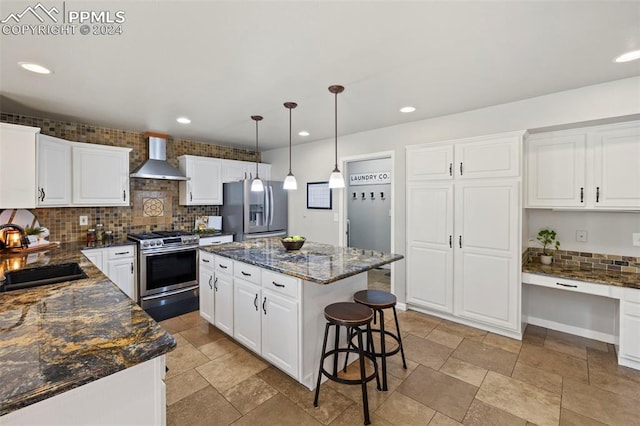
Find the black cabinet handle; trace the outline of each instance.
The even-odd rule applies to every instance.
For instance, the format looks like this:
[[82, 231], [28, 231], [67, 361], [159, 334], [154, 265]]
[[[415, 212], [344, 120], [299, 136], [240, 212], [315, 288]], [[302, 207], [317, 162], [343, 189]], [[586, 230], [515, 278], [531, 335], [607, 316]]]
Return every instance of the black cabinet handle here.
[[214, 286], [216, 293], [218, 290], [217, 284], [218, 280], [218, 277], [216, 277], [214, 282]]
[[459, 239], [459, 247], [462, 248], [462, 237], [460, 234]]
[[600, 187], [597, 187], [596, 190], [596, 203], [600, 202], [599, 201], [600, 193]]
[[453, 176], [452, 167], [452, 163], [450, 163], [449, 170], [450, 177], [451, 176]]
[[248, 273], [244, 271], [241, 271], [242, 275], [247, 276], [251, 276], [251, 273]]
[[130, 253], [128, 252], [116, 252], [115, 255], [124, 255]]
[[206, 263], [210, 263], [211, 262], [207, 259], [202, 259], [202, 261]]
[[254, 301], [254, 305], [257, 312], [259, 308], [258, 307], [258, 294], [256, 293]]
[[460, 174], [462, 177], [463, 173], [463, 164], [464, 163], [460, 162]]
[[262, 308], [265, 315], [267, 314], [266, 307], [265, 308], [266, 302], [266, 298], [265, 296], [263, 301]]
[[123, 189], [123, 201], [126, 201], [126, 190]]
[[131, 274], [135, 273], [134, 272], [134, 265], [132, 261], [131, 263]]
[[450, 235], [449, 238], [449, 245], [451, 249], [452, 247], [452, 235]]
[[272, 284], [277, 287], [282, 288], [286, 287], [285, 286], [285, 285], [277, 283], [274, 281], [272, 281]]
[[44, 201], [46, 194], [43, 188], [42, 190], [42, 201]]
[[220, 264], [219, 263], [219, 267], [222, 269], [227, 269], [227, 266]]
[[212, 284], [212, 280], [213, 276], [210, 276], [209, 283], [210, 290], [211, 289], [213, 289]]
[[577, 285], [573, 285], [567, 284], [556, 282], [556, 285], [563, 286], [563, 287], [578, 288], [578, 286]]
[[580, 189], [580, 202], [583, 203], [584, 201], [584, 189], [582, 186]]
[[192, 192], [191, 191], [189, 192], [190, 196], [190, 201], [194, 200], [193, 199]]

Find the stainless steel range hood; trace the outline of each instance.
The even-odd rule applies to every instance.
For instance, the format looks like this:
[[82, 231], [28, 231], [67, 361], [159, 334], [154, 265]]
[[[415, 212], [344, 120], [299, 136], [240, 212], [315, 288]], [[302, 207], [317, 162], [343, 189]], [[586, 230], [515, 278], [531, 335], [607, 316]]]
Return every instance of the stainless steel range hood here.
[[166, 140], [169, 135], [148, 132], [144, 134], [148, 138], [149, 150], [149, 159], [131, 173], [129, 177], [136, 178], [156, 179], [167, 180], [178, 180], [182, 181], [189, 180], [185, 175], [166, 161]]

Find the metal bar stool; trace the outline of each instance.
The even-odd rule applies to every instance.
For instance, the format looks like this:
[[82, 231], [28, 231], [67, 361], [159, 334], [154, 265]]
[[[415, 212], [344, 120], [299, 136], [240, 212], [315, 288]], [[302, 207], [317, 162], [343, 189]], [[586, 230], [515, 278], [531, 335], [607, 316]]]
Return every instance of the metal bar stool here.
[[[374, 355], [363, 350], [363, 333], [367, 332], [367, 341], [372, 342], [372, 335], [370, 323], [373, 317], [373, 310], [361, 304], [349, 302], [342, 302], [327, 305], [324, 310], [324, 315], [327, 321], [325, 330], [314, 401], [314, 407], [318, 407], [318, 403], [321, 380], [323, 375], [329, 379], [340, 383], [353, 385], [360, 384], [362, 389], [364, 420], [365, 425], [370, 424], [367, 389], [366, 384], [375, 378], [378, 390], [380, 390], [380, 384], [376, 359]], [[347, 359], [350, 353], [356, 353], [359, 359], [360, 377], [356, 379], [350, 379], [339, 376], [338, 365], [338, 355], [344, 352]], [[340, 348], [339, 343], [341, 326], [347, 327], [347, 335], [357, 337], [358, 346], [350, 345]], [[334, 349], [327, 351], [327, 344], [329, 332], [331, 326], [335, 327]], [[329, 357], [333, 357], [333, 372], [331, 373], [324, 368], [324, 360]], [[365, 368], [365, 358], [369, 359], [373, 366], [373, 372], [367, 376]], [[342, 373], [346, 372], [346, 360]]]
[[[354, 294], [354, 300], [355, 302], [366, 306], [374, 310], [374, 325], [376, 322], [376, 316], [379, 315], [380, 329], [372, 329], [372, 333], [380, 333], [380, 352], [376, 352], [372, 345], [368, 350], [375, 356], [381, 358], [382, 370], [382, 391], [388, 391], [387, 381], [386, 358], [400, 352], [402, 357], [403, 368], [407, 369], [397, 315], [395, 307], [397, 300], [395, 296], [391, 293], [379, 290], [362, 290]], [[385, 330], [384, 311], [382, 310], [392, 308], [396, 327], [396, 334]], [[399, 345], [391, 351], [386, 351], [385, 336], [391, 336]], [[353, 346], [352, 338], [348, 340]]]

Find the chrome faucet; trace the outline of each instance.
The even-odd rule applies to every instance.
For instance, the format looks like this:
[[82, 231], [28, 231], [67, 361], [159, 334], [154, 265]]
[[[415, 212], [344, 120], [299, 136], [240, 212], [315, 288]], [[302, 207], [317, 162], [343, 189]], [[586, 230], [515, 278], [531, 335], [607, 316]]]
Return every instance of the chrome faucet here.
[[[14, 224], [2, 224], [4, 225], [0, 225], [0, 231], [1, 231], [7, 228], [11, 228], [16, 230], [20, 232], [21, 238], [21, 248], [27, 246], [26, 236], [26, 232], [25, 231], [21, 226]], [[2, 237], [5, 239], [0, 239], [0, 249], [2, 249], [6, 248], [7, 244], [6, 237], [6, 233], [2, 232]]]

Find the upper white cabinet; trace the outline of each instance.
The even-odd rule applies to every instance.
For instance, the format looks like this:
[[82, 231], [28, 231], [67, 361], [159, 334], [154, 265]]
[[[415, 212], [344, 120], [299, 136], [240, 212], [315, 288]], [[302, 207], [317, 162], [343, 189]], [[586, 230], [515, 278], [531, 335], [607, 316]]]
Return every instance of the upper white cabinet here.
[[180, 205], [221, 205], [223, 201], [221, 173], [222, 165], [222, 160], [215, 158], [185, 155], [178, 157], [180, 170], [190, 179], [186, 181], [179, 182], [179, 201]]
[[640, 209], [640, 122], [632, 122], [537, 134], [531, 136], [527, 142], [527, 207], [536, 208], [566, 208], [615, 210], [616, 209]]
[[41, 129], [37, 128], [4, 123], [0, 123], [0, 209], [9, 208], [36, 208], [36, 138]]
[[424, 144], [426, 145], [414, 146], [407, 150], [406, 165], [407, 181], [439, 180], [441, 179], [448, 180], [453, 179], [453, 162], [454, 148], [452, 144]]
[[221, 178], [223, 183], [231, 182], [235, 182], [250, 178], [250, 174], [253, 166], [254, 173], [255, 175], [255, 164], [249, 162], [223, 159], [221, 162]]
[[39, 135], [37, 143], [37, 204], [39, 207], [60, 206], [69, 206], [72, 202], [72, 143], [69, 141], [45, 135]]
[[80, 143], [73, 143], [72, 149], [73, 165], [73, 204], [89, 206], [130, 206], [129, 181], [129, 156], [130, 148], [114, 147], [101, 145]]

